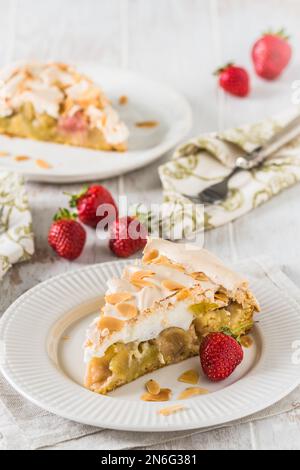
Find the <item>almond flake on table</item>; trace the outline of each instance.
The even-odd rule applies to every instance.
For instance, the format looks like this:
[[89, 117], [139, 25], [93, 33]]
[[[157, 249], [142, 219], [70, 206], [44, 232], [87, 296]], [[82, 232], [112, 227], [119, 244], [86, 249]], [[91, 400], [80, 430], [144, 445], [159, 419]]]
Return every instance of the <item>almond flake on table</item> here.
[[139, 128], [153, 128], [158, 126], [158, 122], [156, 121], [140, 121], [142, 122], [138, 122], [134, 125]]
[[15, 156], [14, 159], [16, 162], [20, 162], [27, 161], [31, 159], [29, 156], [21, 155], [17, 156]]
[[41, 168], [44, 169], [49, 169], [53, 167], [46, 161], [42, 159], [37, 159], [36, 161], [36, 165]]
[[0, 157], [5, 157], [9, 156], [9, 153], [4, 151], [0, 151]]

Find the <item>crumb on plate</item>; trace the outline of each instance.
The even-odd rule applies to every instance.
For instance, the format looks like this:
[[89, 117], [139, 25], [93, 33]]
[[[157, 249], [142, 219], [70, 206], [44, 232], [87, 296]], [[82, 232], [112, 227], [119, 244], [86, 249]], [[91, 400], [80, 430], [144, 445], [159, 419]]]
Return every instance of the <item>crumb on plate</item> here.
[[135, 123], [136, 127], [141, 128], [153, 128], [158, 126], [158, 122], [153, 120], [154, 121], [148, 120], [150, 121], [142, 121]]
[[119, 104], [122, 105], [122, 106], [127, 104], [128, 102], [128, 97], [125, 95], [123, 95], [119, 97]]

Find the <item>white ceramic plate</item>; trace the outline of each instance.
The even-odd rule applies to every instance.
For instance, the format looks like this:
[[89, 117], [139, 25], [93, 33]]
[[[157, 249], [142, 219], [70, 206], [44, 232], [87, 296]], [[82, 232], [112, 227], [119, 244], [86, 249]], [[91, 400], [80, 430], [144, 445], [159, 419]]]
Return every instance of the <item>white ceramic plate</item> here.
[[[98, 151], [56, 144], [47, 143], [24, 139], [11, 138], [4, 136], [0, 136], [0, 151], [8, 151], [11, 156], [0, 158], [0, 169], [7, 169], [23, 173], [30, 180], [52, 182], [68, 182], [85, 181], [112, 177], [144, 166], [157, 159], [183, 139], [191, 127], [192, 119], [191, 109], [187, 101], [181, 95], [165, 86], [133, 73], [119, 69], [104, 67], [94, 64], [78, 64], [77, 68], [98, 83], [105, 92], [128, 126], [130, 131], [129, 150], [123, 153]], [[136, 122], [154, 120], [160, 124], [153, 128], [139, 128], [135, 126]], [[39, 168], [36, 164], [35, 159], [42, 159], [48, 162], [53, 167], [48, 169]], [[121, 107], [118, 103], [118, 98], [122, 95], [126, 95], [129, 100], [127, 105]], [[33, 158], [23, 162], [16, 162], [12, 156], [26, 155]]]
[[[300, 338], [300, 316], [294, 303], [287, 298], [283, 298], [279, 291], [269, 280], [261, 281], [253, 287], [262, 305], [262, 312], [253, 334], [255, 344], [245, 352], [245, 361], [227, 381], [217, 384], [208, 383], [202, 376], [201, 386], [209, 389], [210, 394], [176, 402], [177, 394], [187, 386], [177, 381], [178, 374], [192, 367], [200, 368], [197, 356], [180, 364], [167, 367], [120, 388], [107, 396], [97, 395], [83, 388], [82, 381], [84, 373], [82, 344], [84, 340], [86, 326], [95, 315], [101, 304], [107, 279], [120, 274], [125, 262], [113, 262], [88, 267], [76, 272], [66, 273], [41, 284], [26, 293], [9, 308], [0, 324], [0, 339], [3, 349], [1, 370], [7, 379], [20, 393], [40, 407], [74, 421], [101, 427], [137, 431], [171, 431], [206, 427], [231, 421], [259, 411], [279, 400], [293, 390], [299, 384], [300, 365], [294, 365], [292, 359], [293, 350], [292, 343]], [[139, 400], [146, 381], [150, 376], [173, 390], [174, 401], [166, 403], [150, 403]], [[177, 403], [185, 405], [186, 409], [168, 417], [160, 416], [157, 410]]]

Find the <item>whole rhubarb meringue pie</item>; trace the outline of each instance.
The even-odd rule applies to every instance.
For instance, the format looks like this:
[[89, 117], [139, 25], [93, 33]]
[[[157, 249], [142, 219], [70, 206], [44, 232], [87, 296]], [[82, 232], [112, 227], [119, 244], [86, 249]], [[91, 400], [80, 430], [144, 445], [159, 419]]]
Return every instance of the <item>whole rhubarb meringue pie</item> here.
[[112, 150], [123, 151], [127, 149], [128, 130], [100, 88], [90, 79], [66, 64], [58, 63], [25, 63], [17, 66], [6, 67], [0, 71], [0, 133], [13, 136], [65, 144], [100, 150]]
[[217, 257], [203, 249], [198, 249], [191, 245], [177, 244], [159, 239], [149, 239], [141, 261], [124, 268], [121, 278], [109, 280], [104, 306], [100, 314], [89, 327], [85, 346], [85, 360], [87, 364], [85, 386], [95, 392], [104, 394], [145, 374], [170, 364], [177, 363], [199, 353], [199, 346], [203, 337], [210, 332], [228, 331], [237, 338], [246, 334], [253, 327], [253, 315], [260, 310], [257, 301], [249, 289], [248, 282], [225, 266]]

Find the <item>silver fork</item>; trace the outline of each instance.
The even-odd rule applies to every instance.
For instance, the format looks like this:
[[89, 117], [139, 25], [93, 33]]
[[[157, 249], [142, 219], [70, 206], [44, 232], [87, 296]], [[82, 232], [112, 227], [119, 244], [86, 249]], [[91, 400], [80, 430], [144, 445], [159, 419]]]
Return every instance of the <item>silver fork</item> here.
[[207, 188], [196, 196], [193, 196], [183, 195], [196, 203], [211, 204], [224, 200], [227, 196], [229, 189], [229, 180], [237, 173], [244, 170], [249, 170], [259, 166], [271, 155], [277, 151], [282, 147], [300, 135], [300, 115], [294, 119], [285, 127], [276, 134], [264, 145], [255, 149], [254, 151], [238, 158], [234, 168], [230, 174], [221, 182]]

